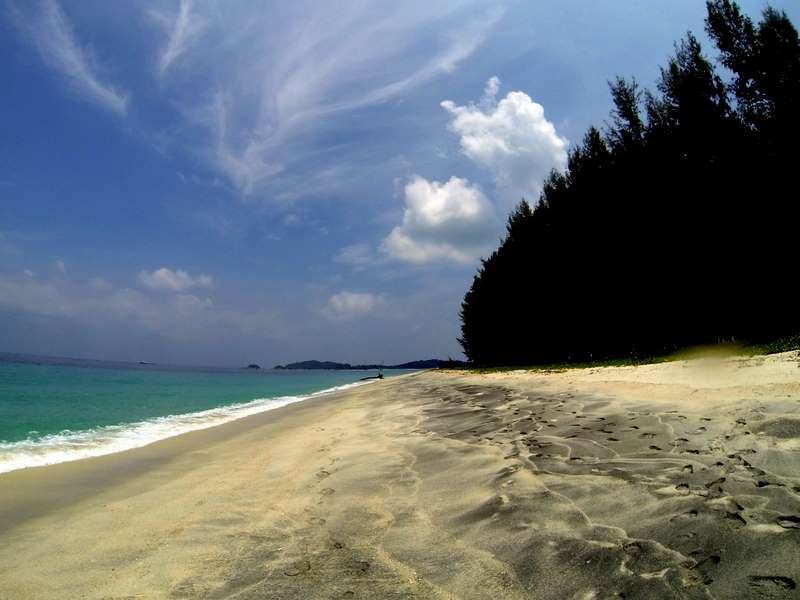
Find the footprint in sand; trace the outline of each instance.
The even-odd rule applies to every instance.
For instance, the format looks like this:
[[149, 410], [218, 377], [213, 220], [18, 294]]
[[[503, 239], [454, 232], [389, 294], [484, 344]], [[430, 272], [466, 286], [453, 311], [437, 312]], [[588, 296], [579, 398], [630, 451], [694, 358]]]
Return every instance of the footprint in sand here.
[[650, 444], [649, 449], [654, 450], [661, 451], [662, 449], [662, 448], [656, 445], [651, 445]]
[[682, 468], [682, 472], [692, 474], [694, 471], [694, 469], [692, 465], [688, 464]]
[[291, 565], [284, 570], [284, 575], [292, 577], [300, 575], [307, 572], [311, 570], [311, 563], [307, 560], [301, 560]]
[[[674, 516], [669, 521], [674, 521], [678, 519], [688, 518], [690, 519], [698, 517], [698, 511], [694, 509], [691, 510]], [[693, 535], [689, 537], [694, 537]]]
[[777, 524], [782, 527], [786, 529], [800, 529], [800, 516], [794, 515], [790, 515], [788, 516], [779, 516], [776, 520]]
[[796, 583], [792, 578], [783, 576], [749, 576], [749, 585], [759, 589], [760, 593], [769, 594], [767, 597], [774, 597], [773, 594], [779, 592], [796, 589]]
[[363, 560], [357, 560], [352, 563], [353, 569], [362, 573], [366, 573], [369, 569], [371, 565], [370, 562]]
[[739, 527], [746, 525], [747, 521], [742, 517], [740, 513], [737, 512], [725, 513], [725, 518], [734, 522]]
[[[703, 584], [708, 585], [712, 583], [713, 579], [709, 573], [709, 569], [713, 569], [713, 567], [720, 563], [720, 555], [712, 554], [701, 560], [700, 560], [690, 567], [692, 570], [697, 571]], [[689, 555], [696, 555], [702, 553], [701, 549], [696, 551], [692, 552]]]
[[647, 432], [639, 435], [639, 438], [644, 439], [651, 439], [656, 437], [656, 433]]

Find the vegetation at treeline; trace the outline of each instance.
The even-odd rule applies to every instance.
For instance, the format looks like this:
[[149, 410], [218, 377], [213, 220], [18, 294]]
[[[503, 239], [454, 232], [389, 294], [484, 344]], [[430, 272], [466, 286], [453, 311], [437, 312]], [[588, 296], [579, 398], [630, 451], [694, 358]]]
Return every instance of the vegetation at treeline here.
[[798, 254], [798, 160], [800, 144], [800, 45], [797, 31], [785, 13], [768, 7], [756, 23], [729, 0], [708, 1], [705, 28], [717, 50], [709, 59], [692, 33], [675, 45], [675, 54], [661, 71], [656, 91], [642, 90], [635, 80], [618, 78], [610, 83], [614, 111], [602, 130], [591, 127], [580, 144], [570, 151], [566, 173], [552, 172], [534, 209], [524, 201], [509, 216], [506, 235], [499, 248], [484, 261], [462, 303], [460, 342], [470, 362], [477, 365], [519, 365], [606, 360], [611, 358], [663, 355], [681, 347], [735, 340], [758, 345], [800, 333], [796, 292], [800, 262]]

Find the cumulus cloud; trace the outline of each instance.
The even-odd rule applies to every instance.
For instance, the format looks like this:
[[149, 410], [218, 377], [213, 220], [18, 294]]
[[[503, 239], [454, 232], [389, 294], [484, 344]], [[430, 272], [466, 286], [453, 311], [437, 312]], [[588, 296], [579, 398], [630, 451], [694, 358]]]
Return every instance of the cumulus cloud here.
[[500, 80], [493, 76], [487, 83], [483, 97], [479, 103], [460, 106], [448, 100], [440, 104], [453, 117], [449, 128], [459, 136], [462, 153], [476, 163], [488, 169], [494, 178], [498, 190], [498, 199], [503, 207], [507, 209], [516, 204], [523, 197], [532, 202], [537, 202], [542, 189], [542, 183], [552, 169], [564, 169], [567, 160], [568, 140], [558, 134], [554, 125], [546, 118], [543, 106], [535, 102], [523, 91], [511, 91], [502, 99], [497, 102]]
[[383, 302], [383, 297], [369, 293], [363, 293], [346, 291], [342, 291], [331, 296], [328, 301], [327, 308], [327, 313], [331, 316], [341, 318], [351, 318], [369, 313]]
[[57, 2], [53, 0], [45, 0], [32, 15], [30, 11], [22, 12], [12, 5], [11, 12], [12, 19], [21, 31], [28, 36], [47, 65], [66, 80], [75, 93], [96, 104], [115, 113], [123, 115], [127, 112], [128, 95], [102, 79], [98, 71], [96, 60], [76, 39], [68, 19]]
[[452, 177], [446, 182], [429, 181], [417, 175], [407, 183], [404, 190], [405, 207], [402, 224], [394, 228], [382, 244], [382, 250], [390, 256], [409, 262], [421, 263], [439, 260], [447, 260], [465, 263], [471, 262], [487, 250], [496, 240], [498, 221], [494, 208], [479, 187], [462, 178]]
[[410, 262], [423, 263], [441, 260], [470, 263], [491, 249], [497, 242], [500, 231], [498, 213], [504, 213], [523, 198], [535, 203], [539, 198], [544, 180], [553, 168], [562, 169], [566, 166], [568, 141], [558, 134], [553, 124], [546, 119], [543, 107], [521, 91], [511, 91], [501, 101], [496, 99], [501, 85], [498, 77], [491, 77], [486, 84], [483, 95], [479, 102], [461, 106], [447, 100], [440, 105], [453, 116], [448, 128], [458, 135], [462, 153], [472, 161], [486, 168], [493, 177], [496, 189], [492, 200], [486, 197], [479, 187], [462, 178], [452, 176], [445, 184], [415, 176], [405, 187], [405, 207], [402, 224], [394, 228], [381, 245], [383, 252], [395, 258]]
[[213, 286], [213, 280], [211, 276], [202, 274], [193, 276], [182, 270], [172, 270], [165, 267], [149, 272], [145, 271], [139, 272], [138, 279], [143, 286], [153, 290], [163, 290], [176, 292], [180, 292], [191, 288], [204, 287], [208, 288]]

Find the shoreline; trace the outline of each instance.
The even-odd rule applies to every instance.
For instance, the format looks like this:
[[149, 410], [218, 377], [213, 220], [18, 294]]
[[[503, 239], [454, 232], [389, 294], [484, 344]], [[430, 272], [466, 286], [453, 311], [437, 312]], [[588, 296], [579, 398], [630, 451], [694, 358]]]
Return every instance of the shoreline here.
[[797, 352], [774, 356], [587, 369], [554, 373], [511, 372], [495, 374], [431, 371], [411, 374], [309, 400], [114, 455], [0, 474], [0, 595], [1, 599], [142, 597], [147, 598], [337, 598], [583, 598], [613, 596], [675, 598], [793, 598], [800, 582], [796, 553], [800, 530], [800, 361]]
[[[114, 454], [142, 447], [173, 437], [218, 426], [244, 418], [278, 409], [288, 405], [331, 394], [368, 384], [374, 381], [357, 380], [353, 382], [332, 387], [305, 394], [258, 398], [187, 413], [164, 415], [118, 425], [99, 426], [92, 429], [72, 431], [68, 434], [52, 434], [35, 441], [28, 439], [5, 443], [0, 454], [0, 475], [20, 470], [48, 466]], [[98, 437], [106, 438], [102, 445], [96, 444]], [[82, 445], [76, 448], [75, 441], [80, 439]]]
[[[344, 395], [353, 390], [376, 382], [355, 382], [332, 390], [322, 390], [278, 406], [193, 430], [184, 431], [137, 446], [92, 456], [0, 472], [0, 536], [6, 531], [26, 520], [55, 509], [63, 508], [106, 487], [112, 487], [122, 480], [144, 474], [199, 448], [206, 449], [248, 430], [259, 427], [289, 415], [302, 414], [299, 404], [335, 401], [337, 396]], [[389, 379], [412, 377], [416, 372], [395, 376]], [[46, 494], [42, 487], [50, 488]], [[43, 479], [47, 481], [46, 486], [42, 486]]]

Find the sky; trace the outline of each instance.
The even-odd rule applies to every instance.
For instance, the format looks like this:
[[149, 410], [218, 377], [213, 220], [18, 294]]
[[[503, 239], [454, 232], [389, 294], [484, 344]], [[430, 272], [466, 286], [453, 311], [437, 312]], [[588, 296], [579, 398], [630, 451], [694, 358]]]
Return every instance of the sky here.
[[[697, 34], [710, 57], [716, 56], [703, 34], [704, 3], [697, 0], [380, 1], [286, 2], [256, 0], [140, 2], [0, 0], [0, 351], [106, 359], [235, 366], [256, 362], [267, 366], [304, 359], [393, 363], [432, 357], [460, 357], [458, 307], [481, 261], [498, 245], [509, 210], [523, 197], [535, 201], [549, 171], [564, 168], [568, 151], [591, 125], [603, 126], [611, 107], [607, 81], [620, 74], [652, 87], [678, 40], [689, 30]], [[800, 7], [786, 0], [772, 3], [800, 23]], [[740, 1], [745, 12], [757, 18], [765, 3]]]

